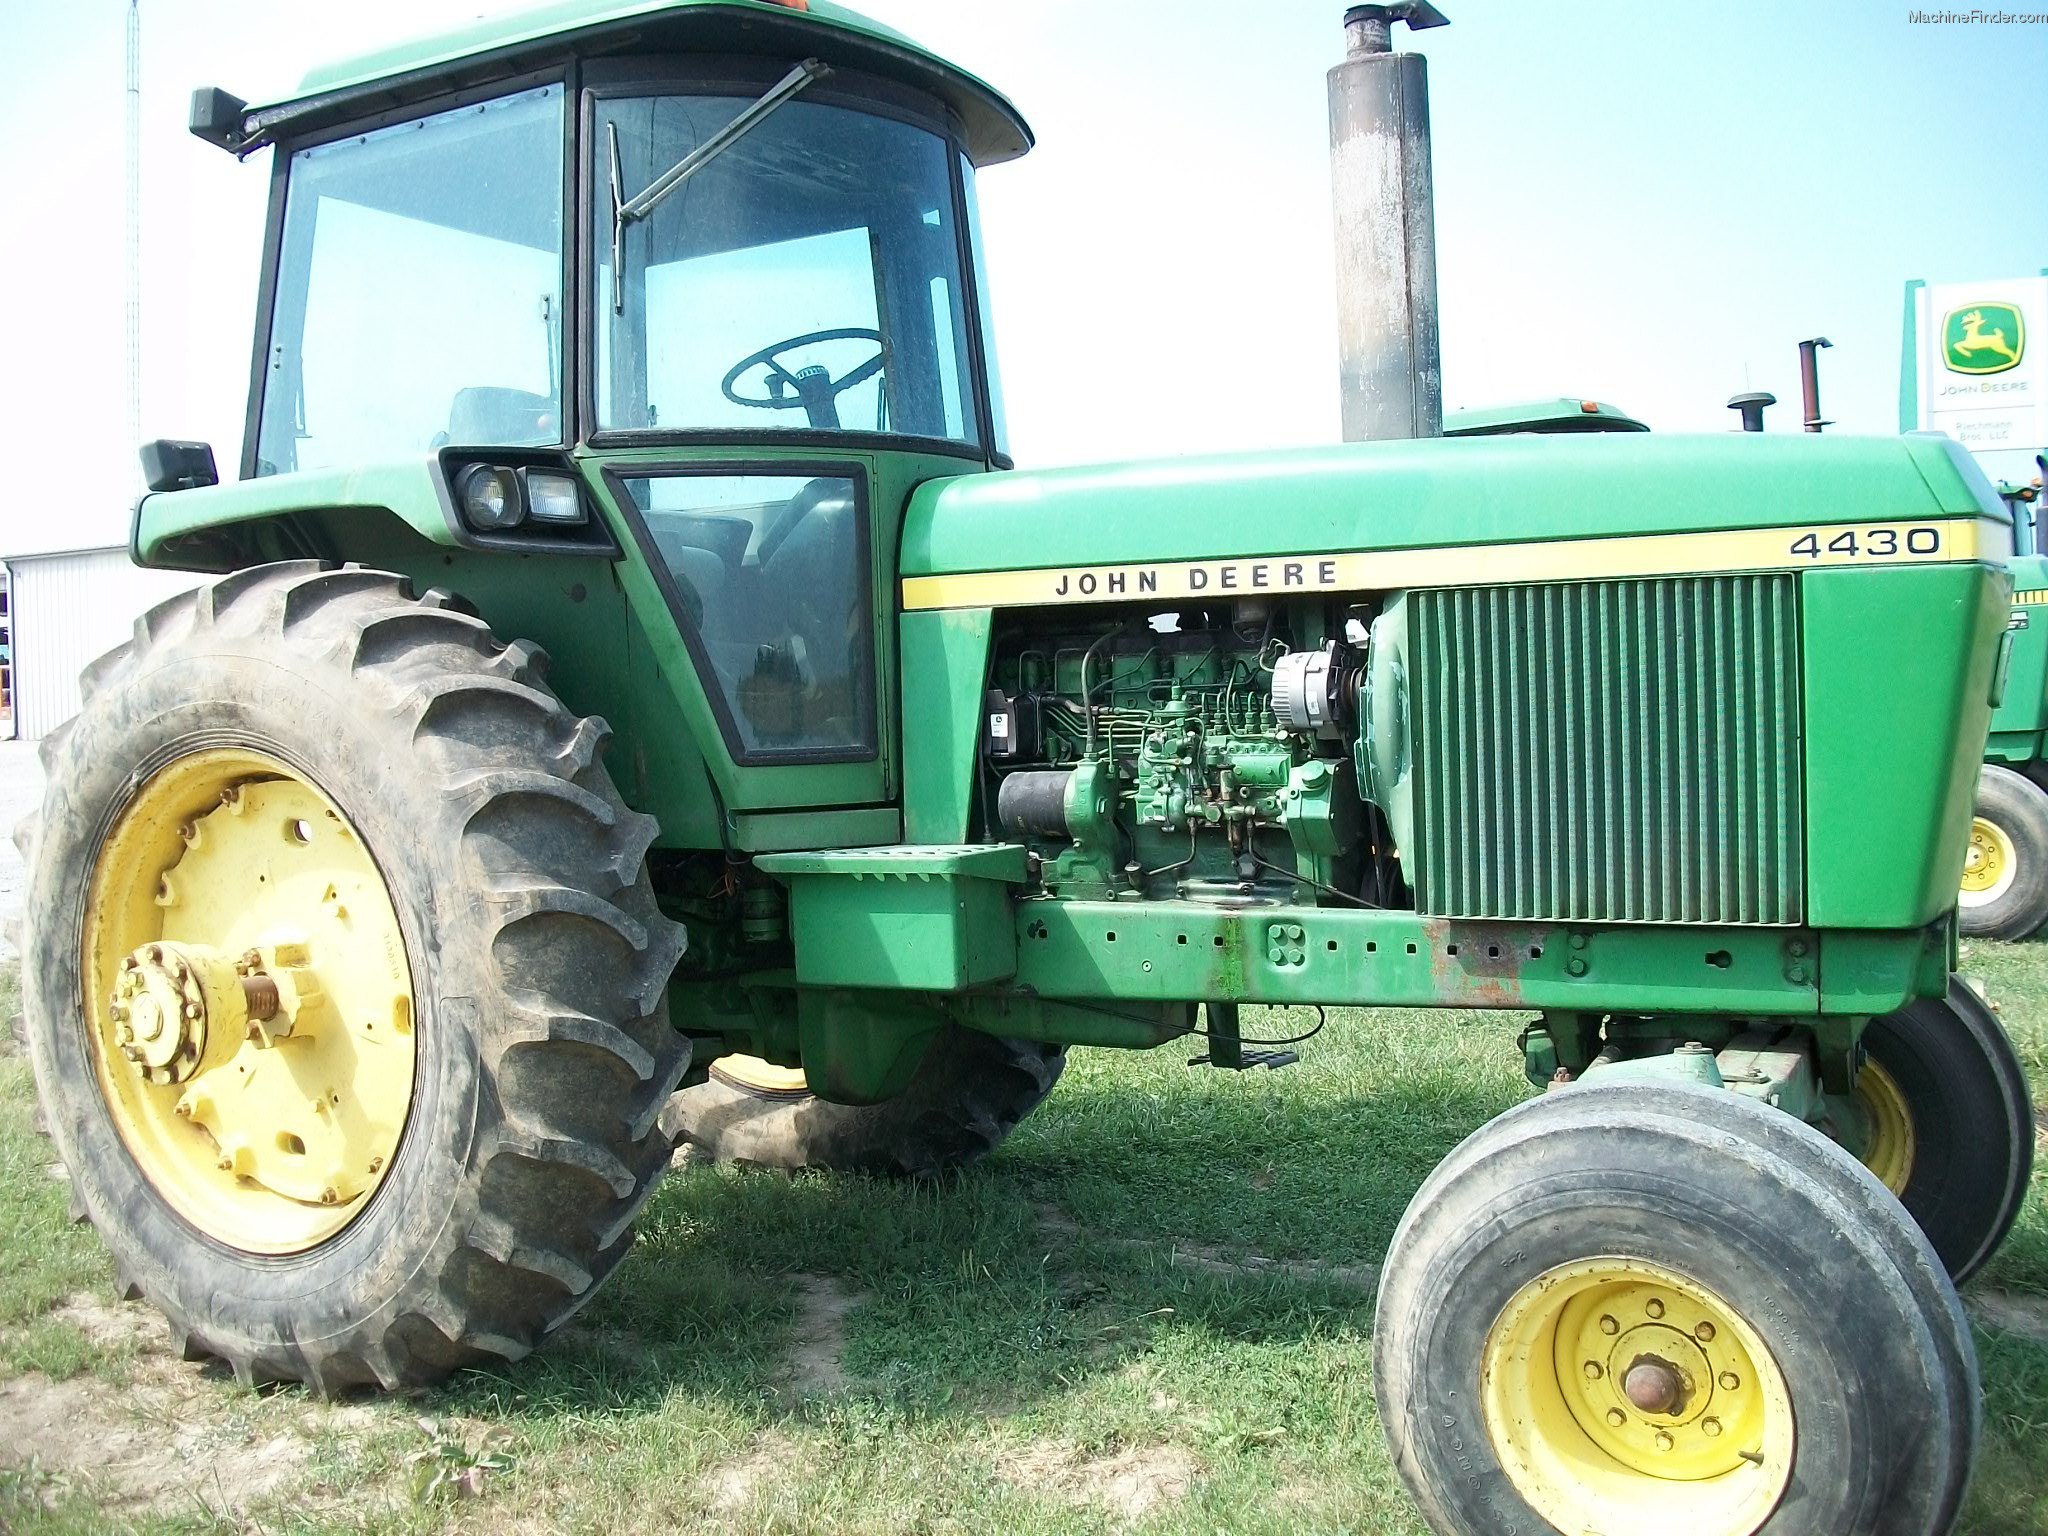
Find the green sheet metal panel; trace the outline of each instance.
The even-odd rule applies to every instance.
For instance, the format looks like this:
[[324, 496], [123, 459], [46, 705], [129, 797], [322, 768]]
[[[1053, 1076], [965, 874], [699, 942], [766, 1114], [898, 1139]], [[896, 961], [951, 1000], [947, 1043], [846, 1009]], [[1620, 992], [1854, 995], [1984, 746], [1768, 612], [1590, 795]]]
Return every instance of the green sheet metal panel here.
[[969, 836], [975, 771], [979, 762], [983, 695], [987, 681], [993, 610], [985, 608], [901, 614], [900, 621], [900, 657], [904, 711], [903, 742], [904, 836], [918, 842], [958, 841]]
[[[911, 500], [901, 543], [905, 579], [997, 571], [1090, 570], [1121, 563], [1191, 559], [1299, 558], [1318, 551], [1418, 549], [1784, 528], [1792, 535], [1777, 545], [1760, 543], [1740, 568], [1800, 567], [1809, 558], [1789, 547], [1811, 526], [1898, 519], [1979, 520], [1988, 555], [2009, 553], [2010, 513], [1968, 454], [1949, 439], [1752, 434], [1583, 433], [1395, 441], [957, 478], [923, 486]], [[1673, 573], [1702, 569], [1691, 555], [1674, 552]], [[1640, 575], [1582, 567], [1572, 574]]]
[[2001, 566], [1957, 565], [1874, 571], [1835, 570], [1808, 573], [1801, 586], [1807, 739], [1809, 918], [1817, 927], [1918, 929], [1954, 907], [1990, 712], [1989, 700], [2001, 632], [2010, 615], [2010, 577]]
[[1409, 736], [1414, 757], [1416, 843], [1403, 856], [1422, 911], [1448, 917], [1783, 925], [1801, 922], [1805, 900], [1796, 577], [1776, 574], [1435, 590], [1411, 594]]

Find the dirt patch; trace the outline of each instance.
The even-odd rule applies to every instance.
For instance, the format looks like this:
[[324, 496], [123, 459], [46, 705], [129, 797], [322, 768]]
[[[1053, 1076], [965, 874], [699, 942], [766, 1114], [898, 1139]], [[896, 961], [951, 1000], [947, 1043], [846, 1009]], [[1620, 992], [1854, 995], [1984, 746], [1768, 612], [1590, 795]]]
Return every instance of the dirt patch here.
[[843, 1364], [846, 1316], [863, 1298], [832, 1277], [801, 1274], [792, 1276], [792, 1285], [798, 1300], [798, 1312], [787, 1364], [787, 1375], [791, 1390], [798, 1396], [843, 1390], [848, 1380]]
[[118, 1389], [89, 1376], [56, 1382], [32, 1373], [0, 1385], [0, 1464], [38, 1467], [59, 1488], [89, 1489], [106, 1509], [143, 1508], [162, 1512], [236, 1514], [284, 1495], [299, 1479], [314, 1447], [295, 1433], [233, 1425], [208, 1415], [198, 1391], [138, 1383]]
[[1971, 1292], [1966, 1298], [1966, 1307], [1978, 1320], [2002, 1331], [2048, 1344], [2048, 1296], [2032, 1293], [1985, 1289]]
[[790, 1464], [791, 1448], [778, 1439], [769, 1437], [757, 1443], [739, 1458], [714, 1466], [700, 1479], [705, 1501], [712, 1513], [733, 1514], [750, 1503], [759, 1489], [772, 1485]]
[[60, 1300], [47, 1315], [77, 1328], [100, 1350], [139, 1355], [168, 1355], [169, 1349], [168, 1331], [160, 1313], [140, 1303], [107, 1302], [87, 1293], [77, 1293]]
[[1134, 1522], [1152, 1511], [1183, 1498], [1201, 1471], [1192, 1453], [1172, 1445], [1134, 1447], [1113, 1454], [1088, 1456], [1071, 1446], [1052, 1444], [1033, 1446], [1004, 1455], [998, 1462], [998, 1476], [1020, 1490], [1052, 1496], [1066, 1503], [1105, 1510], [1125, 1522]]
[[[1280, 1276], [1307, 1281], [1341, 1284], [1365, 1290], [1376, 1289], [1380, 1276], [1380, 1266], [1373, 1264], [1346, 1265], [1310, 1260], [1275, 1259], [1255, 1254], [1234, 1254], [1220, 1248], [1173, 1238], [1166, 1243], [1168, 1264], [1193, 1270], [1235, 1276]], [[1156, 1252], [1161, 1242], [1119, 1237], [1087, 1231], [1055, 1207], [1041, 1205], [1036, 1208], [1040, 1227], [1064, 1235], [1085, 1235], [1119, 1249]]]

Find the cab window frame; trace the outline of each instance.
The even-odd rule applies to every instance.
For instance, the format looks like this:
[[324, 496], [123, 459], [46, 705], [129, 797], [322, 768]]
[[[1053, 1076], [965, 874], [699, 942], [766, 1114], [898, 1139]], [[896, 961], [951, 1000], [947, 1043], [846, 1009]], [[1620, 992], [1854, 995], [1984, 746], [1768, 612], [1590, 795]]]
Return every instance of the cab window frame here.
[[[882, 669], [885, 659], [876, 614], [870, 471], [862, 460], [826, 458], [699, 459], [605, 464], [603, 474], [607, 491], [640, 556], [660, 592], [674, 628], [684, 644], [730, 760], [737, 766], [782, 766], [877, 763], [883, 758], [885, 690]], [[844, 480], [851, 484], [854, 510], [853, 588], [863, 616], [860, 632], [866, 636], [865, 699], [868, 740], [863, 746], [764, 748], [748, 746], [726, 689], [675, 578], [628, 483], [641, 480], [735, 479], [829, 478]]]
[[992, 462], [992, 422], [984, 364], [986, 345], [975, 303], [976, 283], [959, 158], [967, 153], [965, 131], [955, 115], [930, 96], [880, 77], [838, 67], [796, 98], [895, 121], [934, 134], [944, 150], [950, 217], [967, 346], [957, 363], [962, 375], [963, 437], [951, 438], [888, 432], [794, 428], [601, 428], [597, 408], [596, 341], [600, 324], [597, 272], [609, 252], [609, 231], [599, 229], [598, 208], [609, 188], [597, 118], [601, 101], [660, 95], [757, 97], [788, 72], [795, 59], [706, 55], [590, 60], [582, 65], [573, 120], [581, 147], [575, 164], [575, 263], [579, 284], [565, 308], [576, 314], [579, 343], [590, 355], [580, 356], [572, 407], [577, 441], [593, 449], [659, 448], [668, 446], [769, 448], [773, 451], [906, 452], [986, 463]]
[[300, 152], [553, 85], [562, 89], [561, 226], [560, 280], [563, 299], [555, 319], [560, 356], [562, 395], [557, 436], [553, 443], [522, 445], [528, 447], [566, 449], [577, 441], [577, 403], [582, 396], [582, 316], [574, 297], [579, 265], [579, 66], [571, 61], [442, 94], [277, 141], [270, 149], [272, 160], [239, 475], [242, 480], [258, 479], [260, 438], [269, 380], [269, 360], [275, 328], [289, 178], [293, 158]]

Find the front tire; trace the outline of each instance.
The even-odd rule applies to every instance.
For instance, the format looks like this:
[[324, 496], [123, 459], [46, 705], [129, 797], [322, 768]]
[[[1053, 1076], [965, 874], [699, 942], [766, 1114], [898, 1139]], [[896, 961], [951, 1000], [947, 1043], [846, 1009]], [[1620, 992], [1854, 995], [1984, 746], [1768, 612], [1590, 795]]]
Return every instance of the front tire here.
[[1959, 926], [1964, 935], [2006, 940], [2026, 939], [2048, 921], [2048, 792], [2023, 775], [1995, 764], [1986, 764], [1981, 771], [1958, 905]]
[[2013, 1225], [2029, 1190], [2035, 1137], [2031, 1104], [2023, 1069], [2002, 1025], [1983, 998], [1961, 977], [1952, 977], [1946, 999], [1921, 999], [1892, 1014], [1873, 1019], [1862, 1037], [1866, 1057], [1853, 1096], [1829, 1102], [1829, 1128], [1900, 1199], [1960, 1286], [1989, 1260]]
[[111, 1249], [121, 1290], [159, 1306], [185, 1355], [224, 1358], [241, 1380], [304, 1380], [320, 1390], [426, 1385], [476, 1361], [517, 1359], [579, 1307], [631, 1246], [631, 1223], [669, 1159], [658, 1112], [687, 1063], [687, 1041], [668, 1026], [664, 992], [684, 939], [658, 911], [643, 865], [655, 823], [624, 808], [599, 759], [607, 727], [569, 713], [541, 682], [539, 653], [500, 642], [443, 594], [416, 599], [402, 577], [306, 563], [246, 570], [145, 614], [132, 641], [87, 671], [81, 715], [43, 745], [49, 784], [40, 824], [24, 839], [31, 873], [24, 991], [34, 1072], [76, 1201]]
[[1893, 1200], [1842, 1150], [1790, 1117], [1718, 1090], [1595, 1083], [1546, 1095], [1483, 1126], [1433, 1173], [1402, 1218], [1383, 1270], [1375, 1345], [1375, 1390], [1396, 1463], [1431, 1527], [1445, 1536], [1497, 1536], [1552, 1528], [1612, 1536], [1669, 1529], [1675, 1517], [1695, 1536], [1927, 1536], [1948, 1530], [1964, 1492], [1977, 1432], [1975, 1361], [1962, 1311], [1933, 1254]]

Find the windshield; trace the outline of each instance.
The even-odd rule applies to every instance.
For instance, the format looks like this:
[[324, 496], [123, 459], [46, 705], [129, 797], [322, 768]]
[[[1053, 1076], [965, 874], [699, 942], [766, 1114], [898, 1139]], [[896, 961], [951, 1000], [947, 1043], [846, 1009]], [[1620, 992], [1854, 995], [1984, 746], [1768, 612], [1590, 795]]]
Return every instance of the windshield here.
[[[614, 277], [607, 242], [600, 240], [593, 300], [597, 341], [596, 401], [598, 430], [845, 431], [977, 442], [949, 147], [938, 134], [906, 123], [799, 97], [779, 107], [620, 233], [621, 271]], [[596, 115], [595, 228], [611, 229], [614, 175], [619, 199], [629, 201], [754, 104], [755, 96], [671, 95], [601, 100]]]
[[352, 464], [422, 451], [445, 444], [553, 444], [563, 440], [561, 365], [563, 88], [551, 85], [297, 151], [290, 157], [274, 304], [263, 372], [255, 470], [259, 475]]

